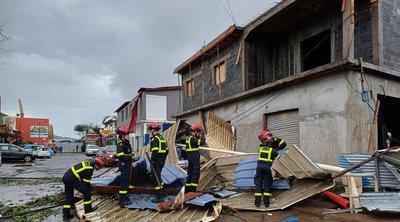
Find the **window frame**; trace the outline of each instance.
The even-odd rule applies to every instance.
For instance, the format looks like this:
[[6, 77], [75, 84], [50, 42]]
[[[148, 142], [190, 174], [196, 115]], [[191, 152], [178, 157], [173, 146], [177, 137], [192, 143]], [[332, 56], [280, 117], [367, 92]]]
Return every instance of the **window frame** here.
[[[221, 85], [223, 83], [227, 80], [227, 64], [226, 60], [221, 60], [215, 64], [213, 64], [212, 69], [212, 85], [215, 86]], [[221, 66], [223, 66], [224, 67], [223, 72], [221, 72]], [[222, 81], [221, 74], [223, 74], [224, 78]], [[217, 76], [219, 81], [217, 83]], [[217, 71], [218, 69], [218, 73]]]

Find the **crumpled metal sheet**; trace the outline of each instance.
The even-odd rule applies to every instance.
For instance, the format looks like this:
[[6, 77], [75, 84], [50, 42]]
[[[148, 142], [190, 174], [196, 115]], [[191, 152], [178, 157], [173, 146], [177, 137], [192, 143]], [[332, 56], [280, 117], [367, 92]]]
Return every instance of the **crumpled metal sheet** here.
[[239, 210], [269, 211], [283, 209], [309, 197], [327, 190], [331, 188], [335, 185], [334, 181], [329, 179], [322, 180], [309, 178], [310, 179], [294, 179], [292, 183], [292, 188], [289, 190], [275, 190], [272, 192], [271, 203], [270, 207], [266, 209], [263, 205], [258, 208], [254, 205], [254, 192], [249, 192], [241, 193], [237, 195], [234, 195], [226, 199], [222, 199], [223, 205], [238, 209]]
[[135, 222], [156, 221], [172, 222], [181, 221], [193, 221], [198, 222], [203, 221], [203, 222], [216, 220], [220, 215], [222, 208], [222, 203], [218, 201], [210, 205], [212, 206], [201, 207], [189, 205], [184, 206], [182, 210], [176, 210], [165, 213], [161, 213], [149, 209], [145, 210], [122, 208], [118, 206], [118, 201], [114, 199], [114, 195], [106, 195], [102, 196], [98, 195], [94, 195], [92, 198], [94, 207], [98, 207], [98, 209], [91, 213], [84, 215], [83, 200], [76, 203], [75, 205], [78, 217], [82, 219], [84, 216], [87, 221], [98, 222], [107, 222], [111, 221], [126, 222], [137, 221]]
[[396, 212], [400, 212], [400, 193], [396, 192], [365, 192], [367, 193], [362, 193], [359, 197], [359, 199], [361, 206], [366, 208], [370, 211], [385, 211]]
[[331, 177], [331, 173], [323, 170], [300, 150], [295, 144], [294, 146], [288, 149], [288, 151], [283, 154], [279, 159], [274, 161], [272, 169], [276, 171], [278, 176], [282, 178], [296, 178], [300, 179], [309, 178], [316, 178], [323, 179]]
[[[141, 158], [134, 163], [133, 180], [133, 185], [141, 187], [154, 187], [154, 184], [152, 180], [149, 176], [150, 168], [149, 161], [145, 158]], [[181, 188], [185, 183], [187, 175], [181, 168], [166, 163], [162, 170], [161, 175], [162, 180], [166, 185], [170, 185], [175, 188]], [[105, 186], [113, 184], [113, 183], [119, 185], [118, 181], [120, 174], [120, 172], [111, 175], [92, 179], [91, 184], [98, 186]]]
[[186, 204], [190, 204], [198, 206], [204, 206], [209, 203], [218, 200], [215, 197], [209, 194], [204, 194], [200, 196], [186, 202]]
[[[128, 194], [127, 197], [133, 202], [129, 205], [126, 205], [127, 208], [132, 209], [138, 209], [142, 210], [147, 209], [157, 210], [157, 205], [158, 207], [159, 203], [155, 203], [151, 202], [152, 198], [154, 198], [154, 195], [146, 194]], [[166, 202], [167, 201], [175, 198], [175, 196], [168, 196], [164, 198]]]

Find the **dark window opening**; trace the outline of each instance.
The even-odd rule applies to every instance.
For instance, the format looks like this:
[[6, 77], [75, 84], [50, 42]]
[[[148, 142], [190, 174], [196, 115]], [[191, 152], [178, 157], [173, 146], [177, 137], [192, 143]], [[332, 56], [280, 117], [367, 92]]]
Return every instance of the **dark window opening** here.
[[[378, 129], [377, 127], [378, 135], [378, 149], [382, 149], [384, 148], [391, 147], [400, 146], [400, 115], [395, 115], [396, 112], [400, 110], [400, 98], [397, 98], [388, 96], [378, 95], [378, 100], [380, 100], [378, 115]], [[390, 132], [390, 138], [389, 134]]]
[[331, 37], [331, 33], [330, 28], [301, 42], [302, 65], [302, 72], [331, 62], [331, 42], [330, 44]]

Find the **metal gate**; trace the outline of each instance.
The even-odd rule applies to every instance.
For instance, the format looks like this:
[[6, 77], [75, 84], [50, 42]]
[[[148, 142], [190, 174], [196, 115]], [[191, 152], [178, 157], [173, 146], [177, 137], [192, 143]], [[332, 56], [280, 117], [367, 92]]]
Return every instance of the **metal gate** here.
[[299, 116], [297, 108], [296, 110], [292, 110], [274, 113], [266, 114], [266, 125], [268, 129], [272, 132], [274, 136], [284, 139], [286, 141], [288, 148], [295, 144], [299, 146], [300, 143]]

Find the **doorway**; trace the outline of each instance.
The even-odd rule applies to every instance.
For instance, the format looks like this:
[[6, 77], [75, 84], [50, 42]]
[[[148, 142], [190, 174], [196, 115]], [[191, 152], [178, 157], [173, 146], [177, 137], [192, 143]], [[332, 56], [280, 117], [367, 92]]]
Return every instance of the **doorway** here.
[[378, 117], [379, 115], [378, 122], [378, 149], [383, 149], [389, 147], [400, 146], [400, 115], [397, 114], [400, 110], [400, 98], [382, 95], [378, 94], [378, 99], [380, 102]]

